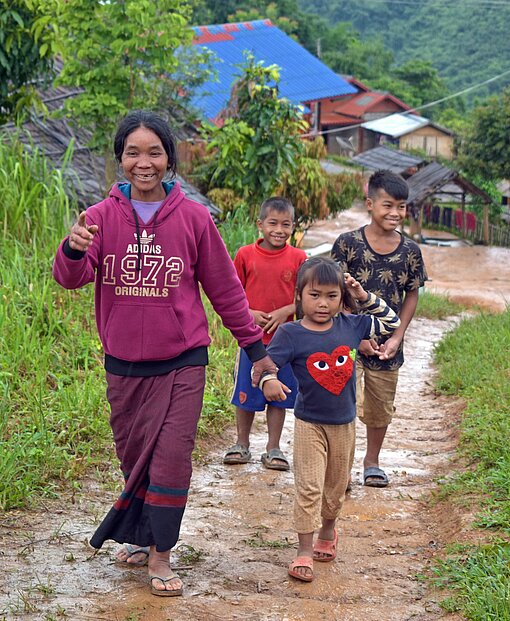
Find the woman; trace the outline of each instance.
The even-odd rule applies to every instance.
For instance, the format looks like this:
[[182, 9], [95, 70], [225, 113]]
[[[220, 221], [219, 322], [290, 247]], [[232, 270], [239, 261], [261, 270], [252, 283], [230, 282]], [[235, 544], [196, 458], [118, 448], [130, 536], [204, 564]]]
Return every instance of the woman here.
[[262, 330], [253, 323], [244, 292], [222, 240], [206, 208], [186, 198], [176, 180], [176, 148], [171, 132], [163, 119], [150, 112], [134, 110], [119, 125], [114, 142], [114, 152], [127, 180], [112, 187], [108, 198], [82, 212], [58, 249], [53, 268], [53, 276], [66, 289], [75, 289], [94, 281], [96, 322], [104, 350], [108, 400], [111, 408], [111, 424], [117, 453], [126, 482], [125, 489], [89, 542], [99, 549], [107, 538], [129, 544], [118, 556], [118, 560], [142, 564], [147, 552], [152, 594], [170, 596], [182, 594], [182, 580], [170, 570], [170, 551], [178, 539], [192, 472], [191, 458], [202, 404], [209, 339], [207, 321], [200, 295], [200, 284], [224, 323], [254, 363], [254, 385], [263, 371], [275, 369], [262, 344]]

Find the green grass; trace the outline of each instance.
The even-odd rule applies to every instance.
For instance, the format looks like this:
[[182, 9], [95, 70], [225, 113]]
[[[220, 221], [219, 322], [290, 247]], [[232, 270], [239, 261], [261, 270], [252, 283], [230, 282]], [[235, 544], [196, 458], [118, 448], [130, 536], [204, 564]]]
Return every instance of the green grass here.
[[418, 304], [415, 315], [415, 316], [424, 318], [441, 320], [454, 315], [457, 315], [465, 309], [463, 306], [451, 301], [448, 296], [439, 295], [424, 291], [419, 293]]
[[452, 549], [449, 558], [436, 564], [434, 571], [435, 577], [433, 581], [434, 585], [441, 588], [448, 588], [451, 595], [442, 602], [442, 608], [449, 612], [462, 612], [465, 617], [472, 621], [510, 621], [510, 548], [506, 542], [476, 546], [458, 546]]
[[510, 620], [509, 568], [510, 548], [508, 541], [510, 530], [510, 447], [508, 440], [510, 433], [510, 308], [503, 313], [493, 315], [481, 314], [475, 318], [463, 320], [455, 331], [447, 334], [436, 349], [436, 360], [439, 372], [437, 387], [440, 393], [464, 397], [467, 405], [462, 417], [459, 452], [468, 466], [464, 471], [454, 476], [442, 486], [442, 496], [468, 503], [475, 512], [474, 526], [485, 532], [488, 545], [463, 549], [461, 554], [454, 553], [435, 568], [439, 583], [451, 590], [452, 594], [444, 603], [444, 608], [459, 610], [470, 620]]

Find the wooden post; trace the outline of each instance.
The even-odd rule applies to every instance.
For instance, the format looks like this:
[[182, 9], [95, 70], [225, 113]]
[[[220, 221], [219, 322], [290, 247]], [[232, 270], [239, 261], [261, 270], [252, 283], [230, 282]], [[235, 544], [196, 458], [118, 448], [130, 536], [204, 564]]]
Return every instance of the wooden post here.
[[467, 235], [467, 226], [465, 208], [465, 192], [462, 192], [461, 204], [462, 214], [462, 235], [465, 239]]
[[489, 208], [488, 204], [484, 204], [483, 211], [483, 242], [487, 245], [489, 245], [490, 241], [489, 240]]
[[412, 215], [412, 213], [409, 214], [409, 235], [412, 239], [416, 239], [421, 240], [422, 236], [422, 231], [423, 209], [423, 205], [419, 205], [418, 218], [415, 220]]

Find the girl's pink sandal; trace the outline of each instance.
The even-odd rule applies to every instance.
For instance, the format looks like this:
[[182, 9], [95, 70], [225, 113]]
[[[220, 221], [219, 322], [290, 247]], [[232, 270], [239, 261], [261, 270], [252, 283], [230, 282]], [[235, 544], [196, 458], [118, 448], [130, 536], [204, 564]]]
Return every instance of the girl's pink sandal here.
[[[313, 558], [306, 556], [298, 556], [290, 563], [288, 569], [288, 573], [290, 576], [302, 581], [308, 582], [312, 582], [313, 578]], [[311, 575], [304, 576], [295, 571], [302, 566], [311, 570]]]
[[[320, 562], [329, 562], [333, 561], [336, 557], [336, 549], [338, 541], [338, 534], [336, 528], [334, 531], [334, 540], [326, 540], [319, 538], [315, 541], [313, 560]], [[317, 553], [327, 554], [327, 556], [318, 556]]]

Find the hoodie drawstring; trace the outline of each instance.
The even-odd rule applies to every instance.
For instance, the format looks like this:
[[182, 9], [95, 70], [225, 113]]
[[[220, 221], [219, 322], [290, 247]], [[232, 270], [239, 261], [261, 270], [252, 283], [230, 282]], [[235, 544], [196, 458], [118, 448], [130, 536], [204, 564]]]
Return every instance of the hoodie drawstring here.
[[140, 233], [140, 229], [138, 215], [135, 209], [133, 207], [133, 213], [135, 221], [136, 228], [137, 242], [138, 266], [138, 270], [140, 273], [142, 267], [141, 238]]
[[[133, 213], [136, 227], [138, 263], [137, 268], [140, 273], [142, 266], [141, 240], [140, 232], [140, 228], [138, 215], [135, 209], [133, 207]], [[153, 240], [155, 235], [155, 228], [157, 219], [158, 211], [156, 211], [153, 218], [152, 235], [151, 239]]]

